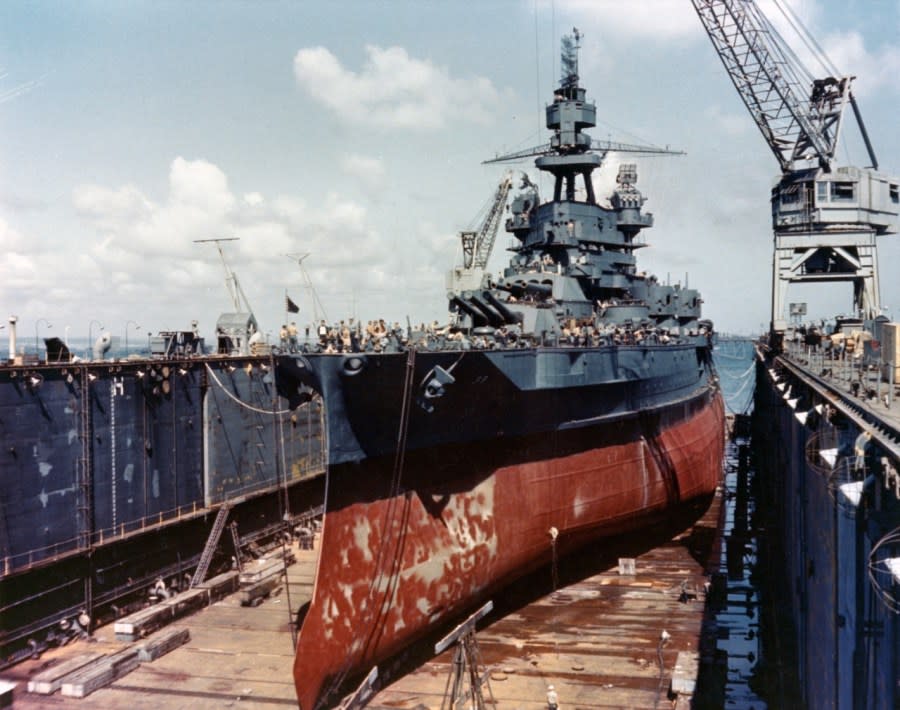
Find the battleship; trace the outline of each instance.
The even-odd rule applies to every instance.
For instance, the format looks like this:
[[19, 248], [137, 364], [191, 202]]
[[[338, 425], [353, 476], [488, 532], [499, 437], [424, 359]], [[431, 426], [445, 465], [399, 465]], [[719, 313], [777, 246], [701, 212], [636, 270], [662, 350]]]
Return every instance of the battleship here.
[[[664, 283], [636, 267], [641, 231], [654, 223], [638, 190], [636, 164], [621, 164], [611, 196], [597, 198], [592, 178], [608, 153], [629, 147], [594, 141], [584, 130], [596, 125], [596, 105], [588, 100], [578, 74], [578, 31], [562, 40], [562, 78], [545, 113], [550, 143], [497, 160], [536, 156], [535, 166], [553, 180], [553, 198], [542, 202], [537, 186], [526, 178], [510, 203], [504, 229], [513, 237], [510, 263], [496, 279], [486, 271], [479, 234], [463, 233], [464, 264], [448, 278], [449, 323], [412, 329], [371, 327], [364, 337], [322, 342], [306, 352], [281, 354], [275, 361], [279, 394], [294, 407], [316, 393], [323, 404], [327, 462], [321, 546], [312, 600], [302, 614], [293, 672], [301, 710], [333, 706], [365, 675], [419, 639], [446, 628], [510, 582], [568, 552], [642, 529], [681, 513], [697, 517], [706, 509], [721, 478], [724, 446], [724, 408], [712, 359], [714, 324], [702, 318], [700, 293], [684, 285]], [[512, 178], [503, 179], [492, 217], [499, 221]]]

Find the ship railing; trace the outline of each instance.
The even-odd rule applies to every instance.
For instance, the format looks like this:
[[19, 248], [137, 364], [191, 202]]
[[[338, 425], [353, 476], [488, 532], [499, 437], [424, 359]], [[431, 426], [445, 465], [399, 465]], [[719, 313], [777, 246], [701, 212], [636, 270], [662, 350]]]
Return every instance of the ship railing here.
[[[98, 546], [114, 542], [177, 522], [207, 514], [211, 507], [224, 503], [226, 498], [231, 502], [277, 488], [279, 484], [274, 484], [270, 481], [261, 481], [239, 488], [230, 489], [223, 491], [222, 500], [211, 500], [212, 506], [207, 506], [198, 501], [168, 509], [162, 510], [110, 526], [93, 530], [90, 535], [90, 546]], [[74, 536], [42, 547], [35, 547], [23, 552], [4, 556], [0, 562], [0, 577], [28, 570], [33, 567], [48, 563], [60, 557], [79, 553], [86, 549], [80, 536]], [[320, 460], [302, 468], [299, 476], [289, 477], [289, 484], [314, 477], [325, 471], [324, 456]]]
[[[102, 545], [124, 539], [132, 535], [142, 533], [176, 522], [207, 513], [210, 509], [196, 501], [188, 505], [178, 506], [174, 508], [159, 511], [112, 526], [93, 530], [90, 535], [90, 546]], [[59, 557], [80, 552], [84, 549], [79, 535], [46, 546], [33, 548], [27, 551], [7, 556], [3, 561], [3, 575], [23, 571], [35, 566], [54, 560]]]
[[786, 340], [784, 346], [784, 354], [793, 361], [804, 365], [819, 377], [826, 380], [841, 389], [861, 398], [881, 402], [889, 407], [893, 399], [893, 382], [885, 381], [884, 370], [891, 371], [890, 363], [884, 363], [880, 358], [876, 359], [866, 356], [865, 350], [860, 346], [850, 349], [820, 344]]
[[342, 357], [351, 354], [399, 354], [407, 352], [410, 347], [423, 351], [473, 351], [496, 350], [512, 351], [545, 347], [595, 348], [616, 345], [624, 345], [642, 347], [659, 347], [695, 344], [701, 338], [708, 343], [707, 333], [700, 331], [686, 333], [684, 327], [675, 335], [665, 328], [635, 325], [627, 326], [622, 325], [603, 329], [588, 334], [566, 335], [562, 333], [501, 333], [500, 329], [493, 333], [479, 333], [461, 330], [448, 334], [440, 334], [416, 332], [412, 338], [392, 342], [388, 348], [368, 344], [347, 349], [323, 350], [317, 342], [313, 348], [303, 348], [302, 352], [313, 355]]

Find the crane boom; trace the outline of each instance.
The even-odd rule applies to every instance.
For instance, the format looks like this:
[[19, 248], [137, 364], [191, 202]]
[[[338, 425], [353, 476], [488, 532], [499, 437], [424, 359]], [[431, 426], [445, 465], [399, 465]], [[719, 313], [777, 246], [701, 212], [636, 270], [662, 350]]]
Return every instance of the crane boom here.
[[512, 176], [508, 171], [498, 185], [488, 212], [477, 233], [473, 232], [461, 232], [464, 252], [464, 267], [485, 269], [491, 255], [503, 212], [512, 184]]
[[790, 172], [800, 160], [815, 160], [827, 172], [831, 171], [843, 113], [850, 98], [851, 77], [830, 78], [814, 81], [809, 99], [805, 99], [806, 70], [793, 55], [781, 37], [754, 3], [743, 0], [691, 0], [693, 5], [734, 85], [777, 160], [783, 173]]
[[508, 170], [500, 181], [487, 209], [487, 213], [477, 230], [460, 231], [463, 254], [463, 266], [454, 268], [448, 273], [447, 287], [449, 292], [456, 295], [482, 287], [489, 275], [485, 269], [491, 254], [502, 217], [512, 185], [513, 175]]
[[490, 210], [485, 220], [480, 231], [475, 251], [474, 265], [480, 268], [485, 268], [490, 257], [499, 227], [501, 218], [512, 183], [512, 176], [508, 173], [497, 188]]

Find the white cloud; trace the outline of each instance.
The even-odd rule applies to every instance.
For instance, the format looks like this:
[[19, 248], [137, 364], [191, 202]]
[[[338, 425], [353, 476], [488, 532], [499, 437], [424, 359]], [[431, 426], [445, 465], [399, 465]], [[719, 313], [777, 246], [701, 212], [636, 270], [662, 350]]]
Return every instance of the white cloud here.
[[233, 236], [231, 224], [237, 201], [229, 189], [226, 176], [217, 166], [202, 160], [190, 161], [178, 156], [171, 165], [169, 176], [169, 194], [165, 203], [157, 204], [135, 187], [127, 186], [114, 189], [96, 185], [77, 186], [73, 192], [73, 203], [77, 212], [99, 230], [113, 239], [115, 246], [110, 248], [121, 252], [120, 256], [130, 253], [149, 256], [188, 256], [193, 247], [193, 240]]
[[294, 240], [300, 239], [312, 248], [328, 252], [328, 258], [335, 261], [337, 252], [329, 243], [338, 233], [352, 248], [348, 258], [358, 259], [367, 253], [365, 245], [373, 236], [367, 225], [366, 210], [359, 205], [331, 194], [314, 210], [301, 200], [281, 195], [269, 201], [259, 192], [248, 193], [239, 201], [230, 190], [224, 172], [215, 165], [201, 160], [191, 161], [178, 157], [172, 162], [169, 178], [169, 193], [165, 201], [156, 204], [132, 186], [114, 189], [93, 185], [79, 187], [74, 191], [73, 201], [80, 214], [102, 232], [103, 239], [95, 245], [93, 252], [99, 261], [113, 263], [117, 260], [132, 257], [152, 259], [176, 254], [192, 259], [207, 260], [208, 254], [200, 254], [193, 240], [238, 236], [243, 240], [236, 247], [247, 260], [265, 260], [291, 249]]
[[[289, 194], [268, 198], [260, 192], [244, 193], [239, 199], [230, 191], [225, 173], [219, 167], [202, 160], [192, 161], [179, 157], [171, 163], [168, 195], [157, 203], [132, 186], [110, 188], [92, 184], [78, 187], [72, 195], [77, 212], [97, 231], [97, 238], [85, 244], [78, 269], [90, 298], [137, 303], [164, 298], [167, 303], [190, 303], [193, 310], [203, 307], [201, 295], [209, 293], [210, 311], [224, 310], [223, 273], [216, 254], [209, 245], [195, 245], [193, 240], [238, 236], [241, 241], [224, 245], [227, 261], [238, 276], [252, 306], [267, 313], [260, 292], [271, 290], [274, 274], [288, 283], [295, 274], [285, 255], [306, 252], [316, 255], [305, 265], [322, 299], [339, 302], [346, 311], [348, 269], [354, 274], [353, 284], [360, 294], [383, 281], [383, 274], [393, 274], [389, 282], [395, 290], [404, 270], [396, 267], [397, 256], [374, 227], [365, 206], [332, 192], [310, 204]], [[363, 159], [368, 174], [378, 174], [381, 163], [374, 159]], [[36, 281], [36, 270], [32, 267], [24, 278]], [[14, 267], [23, 275], [26, 271], [18, 262]], [[0, 239], [4, 239], [4, 225], [0, 222]], [[184, 315], [176, 310], [173, 317]]]
[[350, 123], [369, 123], [384, 127], [432, 130], [457, 122], [488, 123], [502, 96], [488, 79], [481, 77], [462, 79], [452, 78], [446, 68], [436, 66], [429, 61], [412, 58], [402, 47], [383, 48], [371, 45], [366, 47], [367, 60], [359, 73], [345, 68], [336, 57], [325, 47], [302, 48], [294, 58], [294, 71], [297, 81], [313, 98], [334, 111], [340, 120]]
[[347, 154], [341, 160], [341, 168], [344, 173], [357, 179], [367, 188], [371, 189], [376, 188], [383, 184], [386, 173], [384, 163], [380, 158], [355, 154]]
[[170, 198], [172, 203], [193, 208], [198, 208], [212, 215], [223, 216], [231, 209], [236, 200], [229, 189], [226, 176], [218, 167], [203, 160], [188, 161], [178, 156], [173, 162], [170, 173]]
[[25, 245], [24, 237], [0, 216], [0, 252], [7, 252], [21, 250]]
[[557, 5], [556, 10], [571, 13], [578, 21], [599, 22], [598, 27], [604, 36], [623, 35], [635, 37], [651, 37], [661, 39], [673, 39], [698, 34], [699, 21], [694, 11], [689, 5], [688, 0], [655, 0], [623, 3], [622, 0], [563, 0]]
[[10, 293], [21, 288], [31, 285], [40, 273], [35, 255], [26, 253], [29, 249], [28, 242], [21, 233], [14, 229], [4, 220], [0, 217], [0, 281]]
[[873, 94], [877, 90], [886, 89], [896, 94], [900, 86], [896, 79], [900, 71], [900, 48], [893, 45], [886, 45], [873, 50], [867, 49], [862, 36], [856, 32], [827, 35], [822, 43], [826, 53], [840, 71], [858, 77], [853, 85], [855, 94], [863, 96]]
[[73, 193], [73, 203], [77, 211], [84, 216], [90, 217], [102, 222], [115, 225], [125, 221], [137, 221], [145, 218], [154, 210], [154, 205], [136, 188], [132, 186], [124, 186], [114, 190], [97, 185], [90, 184], [77, 187]]

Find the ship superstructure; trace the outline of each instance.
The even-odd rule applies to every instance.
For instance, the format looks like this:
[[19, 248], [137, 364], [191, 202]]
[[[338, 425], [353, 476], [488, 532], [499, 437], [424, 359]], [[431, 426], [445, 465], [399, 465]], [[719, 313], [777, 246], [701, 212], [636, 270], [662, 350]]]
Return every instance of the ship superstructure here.
[[672, 151], [652, 147], [593, 141], [585, 130], [596, 125], [596, 105], [588, 100], [578, 76], [577, 50], [580, 34], [565, 38], [562, 54], [563, 76], [550, 104], [546, 108], [546, 126], [552, 133], [550, 144], [486, 161], [496, 163], [537, 155], [535, 166], [553, 178], [553, 199], [541, 203], [538, 187], [524, 174], [520, 191], [511, 202], [505, 228], [515, 239], [512, 262], [489, 288], [451, 289], [451, 312], [456, 326], [463, 329], [514, 326], [521, 332], [546, 338], [559, 338], [567, 324], [592, 325], [607, 335], [623, 328], [651, 335], [696, 335], [702, 327], [708, 333], [711, 325], [700, 323], [701, 299], [697, 290], [660, 283], [657, 278], [637, 270], [636, 250], [646, 246], [639, 238], [642, 230], [653, 225], [653, 215], [641, 211], [646, 200], [637, 188], [637, 165], [630, 163], [620, 165], [616, 181], [617, 186], [604, 205], [599, 202], [593, 186], [593, 172], [601, 167], [608, 152], [648, 154], [664, 154]]

